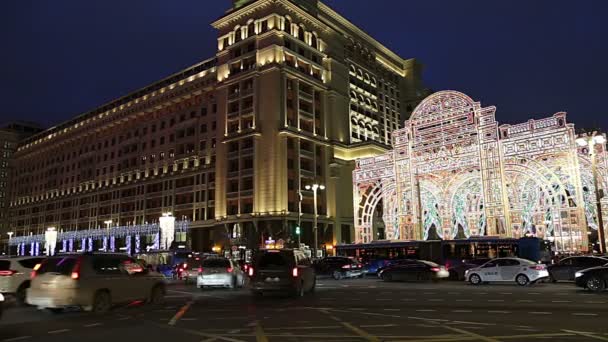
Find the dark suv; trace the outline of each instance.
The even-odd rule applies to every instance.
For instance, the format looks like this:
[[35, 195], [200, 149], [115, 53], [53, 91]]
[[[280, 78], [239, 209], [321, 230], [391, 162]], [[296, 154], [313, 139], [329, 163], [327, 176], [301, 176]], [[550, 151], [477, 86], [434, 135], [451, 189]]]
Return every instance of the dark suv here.
[[252, 265], [248, 268], [248, 272], [251, 282], [251, 290], [253, 294], [260, 295], [269, 292], [287, 292], [292, 295], [300, 297], [306, 292], [314, 292], [316, 284], [316, 277], [315, 272], [311, 265], [310, 259], [300, 250], [280, 249], [265, 249], [257, 252], [254, 257]]

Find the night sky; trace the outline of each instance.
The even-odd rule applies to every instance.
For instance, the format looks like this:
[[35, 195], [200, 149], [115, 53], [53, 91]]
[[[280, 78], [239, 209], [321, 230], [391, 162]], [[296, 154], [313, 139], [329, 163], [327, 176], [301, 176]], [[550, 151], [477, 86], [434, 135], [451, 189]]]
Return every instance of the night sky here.
[[[425, 66], [424, 78], [427, 86], [434, 90], [452, 89], [462, 91], [485, 106], [496, 105], [499, 122], [519, 122], [551, 115], [558, 111], [567, 111], [571, 122], [578, 126], [608, 128], [608, 112], [605, 108], [608, 70], [608, 1], [504, 0], [421, 1], [389, 0], [326, 0], [327, 4], [404, 58], [418, 58]], [[36, 121], [48, 126], [64, 121], [212, 56], [215, 52], [217, 34], [209, 24], [231, 6], [231, 0], [105, 0], [101, 1], [59, 0], [54, 1], [7, 0], [0, 2], [0, 58], [1, 102], [0, 122], [15, 119]]]

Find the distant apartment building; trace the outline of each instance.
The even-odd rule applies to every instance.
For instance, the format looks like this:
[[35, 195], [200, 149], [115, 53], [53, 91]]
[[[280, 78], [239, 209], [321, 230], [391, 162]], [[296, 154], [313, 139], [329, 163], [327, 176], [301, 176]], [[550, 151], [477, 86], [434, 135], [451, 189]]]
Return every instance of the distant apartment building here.
[[36, 135], [21, 144], [16, 153], [11, 195], [10, 227], [20, 235], [42, 233], [49, 225], [64, 230], [101, 228], [108, 219], [122, 226], [156, 221], [165, 212], [170, 212], [177, 218], [191, 221], [191, 244], [195, 250], [207, 250], [214, 246], [244, 245], [253, 248], [269, 237], [294, 240], [295, 227], [301, 219], [301, 241], [310, 245], [313, 241], [314, 195], [304, 187], [317, 182], [326, 186], [325, 190], [319, 191], [317, 204], [319, 245], [349, 242], [354, 239], [353, 222], [352, 173], [355, 158], [381, 154], [389, 148], [391, 131], [400, 127], [417, 103], [426, 95], [421, 82], [421, 66], [413, 59], [403, 59], [321, 2], [299, 0], [234, 1], [232, 8], [211, 25], [218, 31], [217, 52], [215, 56], [169, 77]]
[[38, 124], [27, 122], [15, 121], [0, 126], [0, 241], [8, 240], [9, 224], [9, 214], [8, 210], [10, 203], [9, 188], [11, 181], [9, 177], [11, 173], [10, 169], [12, 165], [11, 160], [13, 154], [16, 150], [19, 142], [24, 139], [43, 130]]

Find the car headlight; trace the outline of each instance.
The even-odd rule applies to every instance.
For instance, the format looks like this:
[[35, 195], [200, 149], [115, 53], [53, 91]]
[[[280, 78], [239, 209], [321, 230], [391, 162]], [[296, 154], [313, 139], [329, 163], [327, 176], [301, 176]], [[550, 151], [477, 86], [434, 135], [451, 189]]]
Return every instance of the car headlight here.
[[578, 278], [583, 276], [585, 274], [582, 272], [576, 272], [575, 274], [575, 278]]
[[4, 297], [0, 292], [0, 302], [3, 302], [4, 301]]

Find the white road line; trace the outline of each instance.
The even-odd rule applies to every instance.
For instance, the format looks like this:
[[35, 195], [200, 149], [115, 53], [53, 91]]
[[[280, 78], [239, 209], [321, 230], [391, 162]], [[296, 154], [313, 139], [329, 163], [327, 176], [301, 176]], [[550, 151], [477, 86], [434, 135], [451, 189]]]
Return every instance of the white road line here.
[[384, 311], [400, 311], [400, 309], [385, 308], [385, 309], [382, 310]]
[[434, 312], [437, 310], [429, 309], [420, 309], [416, 310], [416, 312]]
[[19, 336], [21, 337], [17, 337], [1, 340], [4, 342], [20, 341], [23, 340], [31, 338], [33, 336]]
[[452, 310], [452, 312], [457, 313], [470, 313], [474, 311], [470, 310]]
[[485, 292], [482, 292], [478, 293], [478, 295], [485, 295], [489, 294]]
[[488, 300], [488, 302], [504, 302], [504, 300], [502, 299], [490, 299], [492, 300]]
[[511, 295], [514, 293], [508, 292], [501, 292], [498, 294], [507, 295]]
[[472, 302], [472, 299], [456, 299], [456, 302]]
[[540, 295], [540, 293], [538, 292], [530, 292], [526, 294], [530, 295]]
[[554, 303], [570, 303], [573, 301], [561, 300], [554, 300], [550, 302]]
[[534, 301], [530, 300], [517, 300], [517, 302], [526, 303], [530, 303]]
[[366, 309], [362, 308], [352, 308], [349, 310], [358, 311], [362, 311]]
[[607, 302], [603, 301], [586, 301], [583, 303], [590, 304], [604, 304]]
[[529, 314], [542, 315], [549, 315], [553, 313], [549, 312], [528, 312]]
[[72, 329], [60, 329], [58, 330], [50, 331], [46, 332], [49, 334], [57, 334], [67, 332], [71, 330]]
[[461, 293], [459, 292], [448, 292], [448, 295], [458, 295]]
[[103, 323], [91, 323], [93, 324], [88, 324], [83, 326], [88, 328], [90, 327], [94, 327], [103, 325]]
[[422, 294], [427, 295], [434, 295], [437, 293], [433, 292], [425, 292]]
[[401, 301], [405, 301], [408, 302], [412, 301], [416, 301], [416, 299], [410, 298], [404, 298], [402, 299], [401, 300]]
[[572, 315], [579, 316], [598, 316], [598, 314], [594, 313], [572, 313]]
[[428, 301], [437, 302], [442, 302], [445, 300], [443, 299], [428, 299]]
[[378, 324], [376, 325], [361, 325], [358, 327], [365, 328], [375, 328], [390, 327], [394, 327], [398, 325], [394, 324]]
[[490, 313], [494, 313], [505, 314], [510, 313], [510, 311], [498, 310], [490, 310], [486, 312]]

